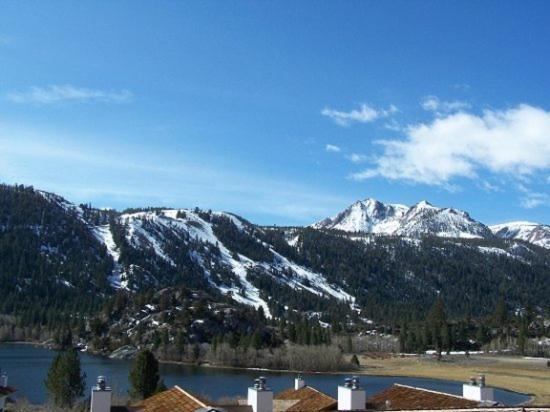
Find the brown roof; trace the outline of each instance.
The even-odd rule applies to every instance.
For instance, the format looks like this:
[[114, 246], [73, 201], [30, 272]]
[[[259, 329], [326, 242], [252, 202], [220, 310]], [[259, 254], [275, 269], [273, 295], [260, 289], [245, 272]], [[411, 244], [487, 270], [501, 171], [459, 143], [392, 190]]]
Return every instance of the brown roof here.
[[182, 389], [178, 386], [159, 393], [140, 402], [134, 406], [135, 410], [141, 412], [193, 412], [197, 409], [208, 406], [206, 404]]
[[394, 385], [379, 393], [367, 400], [367, 408], [381, 410], [434, 409], [459, 408], [474, 408], [480, 406], [479, 402], [466, 399], [460, 396], [448, 394], [440, 392], [397, 384]]
[[274, 410], [279, 411], [297, 412], [308, 411], [319, 411], [335, 409], [337, 402], [335, 399], [309, 386], [305, 386], [297, 390], [293, 388], [288, 389], [279, 393], [274, 396]]
[[152, 396], [126, 409], [127, 411], [146, 412], [194, 412], [199, 409], [203, 409], [209, 411], [242, 412], [252, 412], [252, 407], [247, 405], [211, 405], [205, 400], [184, 390], [177, 385], [172, 388]]

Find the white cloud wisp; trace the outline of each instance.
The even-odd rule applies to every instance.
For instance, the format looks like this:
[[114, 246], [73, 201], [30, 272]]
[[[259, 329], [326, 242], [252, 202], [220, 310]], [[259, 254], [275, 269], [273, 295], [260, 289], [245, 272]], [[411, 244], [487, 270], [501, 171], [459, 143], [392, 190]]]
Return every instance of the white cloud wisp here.
[[388, 109], [377, 109], [366, 104], [361, 104], [359, 109], [355, 109], [348, 112], [340, 111], [326, 107], [321, 112], [322, 115], [330, 118], [337, 124], [345, 127], [349, 126], [353, 123], [369, 123], [381, 118], [388, 117], [397, 112], [398, 110], [396, 106], [390, 105]]
[[437, 96], [431, 95], [426, 97], [421, 101], [421, 105], [424, 110], [433, 112], [440, 115], [443, 114], [451, 113], [465, 110], [470, 108], [471, 106], [469, 102], [454, 100], [456, 101], [444, 101], [440, 100]]
[[133, 100], [133, 95], [129, 90], [111, 91], [85, 88], [68, 85], [51, 85], [44, 87], [40, 87], [34, 86], [25, 91], [18, 91], [7, 93], [5, 97], [8, 101], [15, 103], [52, 104], [63, 102], [73, 102], [88, 103], [92, 102], [101, 103], [125, 103]]
[[327, 144], [325, 147], [325, 151], [334, 153], [338, 153], [341, 152], [341, 148], [338, 146], [330, 144]]

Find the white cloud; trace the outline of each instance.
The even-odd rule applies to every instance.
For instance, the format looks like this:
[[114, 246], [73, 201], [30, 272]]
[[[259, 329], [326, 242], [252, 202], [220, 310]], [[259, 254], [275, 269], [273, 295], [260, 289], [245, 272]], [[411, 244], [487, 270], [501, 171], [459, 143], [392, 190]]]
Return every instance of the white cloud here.
[[482, 181], [478, 182], [478, 186], [482, 189], [487, 192], [497, 192], [501, 191], [501, 190], [500, 186], [497, 185], [490, 182], [486, 180], [480, 180]]
[[523, 208], [530, 209], [536, 208], [540, 206], [545, 206], [550, 205], [550, 195], [546, 193], [537, 192], [532, 190], [528, 187], [522, 182], [520, 182], [516, 185], [518, 191], [522, 193], [520, 200], [520, 204]]
[[330, 152], [337, 153], [341, 152], [341, 148], [338, 146], [330, 144], [327, 144], [325, 147], [325, 151]]
[[460, 178], [476, 179], [481, 171], [497, 174], [504, 174], [519, 181], [538, 172], [547, 173], [550, 169], [550, 111], [524, 104], [511, 109], [499, 111], [488, 110], [479, 115], [461, 112], [437, 118], [430, 123], [408, 126], [405, 139], [384, 140], [376, 142], [383, 146], [383, 153], [375, 159], [373, 167], [350, 176], [355, 179], [362, 180], [378, 176], [393, 180], [401, 180], [432, 185], [448, 186], [453, 179]]
[[40, 87], [35, 86], [25, 91], [19, 91], [11, 92], [6, 94], [6, 99], [12, 102], [19, 103], [52, 104], [62, 102], [90, 102], [113, 103], [123, 103], [131, 101], [133, 96], [129, 90], [111, 91], [85, 88], [68, 85], [48, 85], [50, 86]]
[[523, 208], [530, 209], [545, 205], [550, 205], [550, 197], [547, 193], [532, 192], [528, 192], [521, 200], [521, 205]]
[[355, 109], [348, 112], [344, 112], [329, 108], [324, 108], [321, 112], [321, 114], [330, 118], [336, 123], [341, 126], [348, 126], [354, 122], [361, 123], [367, 123], [375, 121], [377, 119], [387, 117], [397, 112], [398, 110], [396, 106], [390, 105], [387, 110], [374, 108], [366, 104], [361, 104], [359, 109]]
[[437, 96], [432, 95], [422, 98], [421, 105], [424, 110], [429, 111], [436, 113], [442, 114], [449, 113], [466, 110], [472, 106], [469, 103], [464, 101], [441, 101]]
[[405, 129], [394, 119], [390, 119], [389, 121], [384, 124], [384, 128], [392, 131], [399, 132], [401, 132]]
[[353, 153], [346, 157], [352, 162], [355, 163], [361, 163], [366, 161], [367, 160], [367, 156], [363, 155], [364, 154]]

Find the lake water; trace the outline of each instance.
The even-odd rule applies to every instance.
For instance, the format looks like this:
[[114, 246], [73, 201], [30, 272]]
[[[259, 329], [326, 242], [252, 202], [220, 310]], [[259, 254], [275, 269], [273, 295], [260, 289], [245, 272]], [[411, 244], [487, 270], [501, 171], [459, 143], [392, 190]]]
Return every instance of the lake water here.
[[[260, 375], [267, 377], [268, 385], [276, 392], [292, 386], [295, 374], [289, 373], [265, 372], [210, 368], [181, 365], [161, 364], [160, 369], [161, 376], [168, 387], [177, 385], [194, 393], [216, 399], [223, 397], [246, 396], [247, 387], [253, 383], [253, 379]], [[18, 344], [0, 344], [0, 368], [8, 373], [10, 386], [17, 388], [16, 397], [23, 397], [36, 404], [45, 402], [47, 395], [43, 383], [55, 352], [42, 347]], [[106, 376], [109, 385], [119, 392], [126, 392], [128, 388], [128, 377], [131, 361], [123, 360], [115, 360], [81, 353], [81, 364], [87, 376], [86, 388], [90, 388], [98, 375]], [[462, 383], [458, 382], [433, 379], [400, 377], [361, 376], [361, 383], [369, 396], [397, 383], [461, 395], [462, 391]], [[305, 379], [308, 384], [334, 397], [337, 397], [337, 385], [342, 384], [345, 376], [337, 374], [305, 374]], [[497, 389], [495, 393], [496, 400], [508, 405], [515, 405], [528, 400], [528, 396], [513, 392]]]

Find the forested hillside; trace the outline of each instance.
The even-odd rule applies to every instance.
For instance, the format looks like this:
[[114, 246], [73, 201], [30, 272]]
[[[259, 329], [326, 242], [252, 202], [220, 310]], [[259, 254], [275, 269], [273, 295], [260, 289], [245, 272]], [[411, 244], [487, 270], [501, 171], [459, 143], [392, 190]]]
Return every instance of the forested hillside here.
[[87, 313], [97, 310], [102, 304], [104, 294], [112, 292], [106, 275], [112, 269], [113, 263], [103, 245], [99, 243], [79, 216], [79, 211], [54, 195], [46, 195], [27, 187], [19, 186], [14, 187], [2, 185], [0, 189], [0, 289], [0, 310], [3, 314], [14, 315], [24, 323], [40, 324], [53, 326], [59, 324], [61, 317], [81, 313]]
[[[336, 335], [376, 330], [394, 334], [403, 329], [409, 348], [436, 346], [439, 338], [419, 338], [410, 330], [428, 330], [420, 325], [437, 299], [443, 301], [450, 332], [461, 336], [454, 340], [465, 346], [499, 307], [512, 317], [529, 307], [533, 316], [546, 316], [550, 311], [550, 250], [518, 240], [497, 238], [462, 239], [424, 235], [415, 238], [342, 231], [334, 229], [260, 227], [230, 213], [190, 209], [145, 208], [120, 212], [94, 209], [91, 205], [74, 205], [58, 196], [28, 187], [0, 185], [0, 339], [35, 339], [78, 340], [105, 354], [126, 345], [150, 344], [174, 358], [200, 356], [201, 344], [262, 348], [276, 348], [286, 341], [313, 345], [329, 343]], [[448, 332], [443, 327], [437, 334]]]

